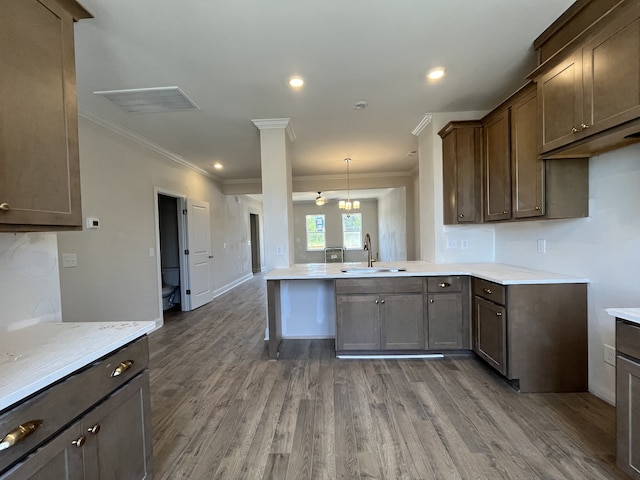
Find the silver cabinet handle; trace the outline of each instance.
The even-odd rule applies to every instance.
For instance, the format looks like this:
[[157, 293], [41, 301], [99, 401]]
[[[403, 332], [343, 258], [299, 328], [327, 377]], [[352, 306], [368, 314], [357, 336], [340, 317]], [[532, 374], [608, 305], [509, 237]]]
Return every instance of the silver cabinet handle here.
[[79, 448], [81, 448], [86, 442], [86, 438], [83, 434], [83, 436], [81, 436], [77, 439], [71, 442], [72, 444], [73, 445]]
[[501, 317], [502, 315], [502, 313], [500, 312], [496, 312], [496, 316]]
[[582, 123], [581, 122], [580, 128], [581, 130], [588, 129], [589, 127], [589, 125]]
[[445, 282], [441, 282], [443, 283], [439, 283], [439, 287], [444, 288], [450, 287], [451, 285], [452, 284]]
[[96, 424], [91, 427], [87, 429], [87, 432], [93, 434], [91, 435], [95, 435], [98, 434], [101, 428], [100, 424]]
[[485, 288], [484, 287], [483, 292], [487, 294], [492, 294], [492, 290], [489, 288]]
[[375, 304], [379, 304], [379, 300], [377, 298], [375, 301]]
[[459, 218], [464, 218], [464, 214], [459, 214]]
[[5, 202], [1, 203], [0, 204], [0, 211], [9, 211], [11, 209], [9, 204]]
[[577, 133], [579, 131], [578, 128], [574, 127], [571, 129], [572, 134], [573, 133]]
[[503, 213], [503, 214], [507, 214], [510, 212], [508, 210], [504, 210]]
[[536, 206], [535, 209], [536, 210], [538, 211], [542, 209], [541, 208], [540, 206]]
[[385, 302], [384, 298], [383, 300], [382, 298], [381, 303], [384, 304]]
[[434, 299], [432, 297], [429, 301], [430, 303], [434, 303]]

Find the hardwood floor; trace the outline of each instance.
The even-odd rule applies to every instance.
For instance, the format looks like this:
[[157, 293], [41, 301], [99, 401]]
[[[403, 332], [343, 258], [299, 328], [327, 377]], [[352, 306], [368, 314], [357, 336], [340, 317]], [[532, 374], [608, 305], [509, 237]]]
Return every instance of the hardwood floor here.
[[627, 479], [615, 466], [615, 408], [587, 393], [565, 394], [519, 394], [473, 356], [432, 360], [339, 360], [334, 357], [332, 340], [302, 340], [286, 342], [279, 361], [268, 361], [264, 340], [266, 303], [264, 279], [257, 276], [194, 312], [168, 314], [164, 327], [150, 335], [155, 479], [438, 479]]

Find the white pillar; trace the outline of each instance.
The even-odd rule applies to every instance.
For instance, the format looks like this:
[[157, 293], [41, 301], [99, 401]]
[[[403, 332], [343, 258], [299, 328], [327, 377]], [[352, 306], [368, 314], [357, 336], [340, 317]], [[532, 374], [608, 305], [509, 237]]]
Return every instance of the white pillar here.
[[268, 271], [274, 268], [286, 268], [294, 263], [294, 247], [291, 162], [288, 153], [288, 145], [287, 136], [292, 143], [295, 139], [295, 135], [291, 127], [289, 118], [280, 118], [276, 119], [257, 119], [251, 120], [260, 131], [261, 161], [262, 192], [263, 204], [265, 266]]

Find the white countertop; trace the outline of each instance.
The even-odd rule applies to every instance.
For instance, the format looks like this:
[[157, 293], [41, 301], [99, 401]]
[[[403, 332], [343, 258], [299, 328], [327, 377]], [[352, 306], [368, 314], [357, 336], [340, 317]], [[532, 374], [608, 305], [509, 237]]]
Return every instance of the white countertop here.
[[636, 323], [640, 325], [640, 308], [607, 308], [606, 311], [609, 315]]
[[0, 333], [0, 411], [12, 405], [68, 375], [151, 331], [156, 327], [156, 322], [115, 322], [45, 323]]
[[267, 280], [329, 279], [344, 278], [353, 278], [419, 276], [457, 275], [470, 275], [504, 285], [529, 284], [589, 283], [588, 279], [503, 264], [486, 263], [470, 264], [436, 264], [420, 261], [408, 261], [404, 262], [375, 262], [373, 267], [397, 267], [406, 268], [406, 271], [397, 272], [355, 273], [346, 274], [340, 271], [344, 268], [367, 267], [362, 263], [329, 263], [295, 264], [288, 268], [275, 269], [264, 275]]

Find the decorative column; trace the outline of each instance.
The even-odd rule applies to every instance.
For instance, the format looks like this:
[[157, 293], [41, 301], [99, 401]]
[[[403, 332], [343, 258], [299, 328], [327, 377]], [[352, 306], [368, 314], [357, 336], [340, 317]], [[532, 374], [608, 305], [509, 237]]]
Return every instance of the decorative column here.
[[290, 142], [295, 141], [295, 134], [290, 124], [290, 118], [278, 118], [274, 119], [257, 119], [251, 120], [260, 131], [263, 212], [265, 264], [267, 271], [276, 268], [286, 268], [294, 263], [294, 246], [291, 163], [288, 154], [288, 147], [287, 136]]

